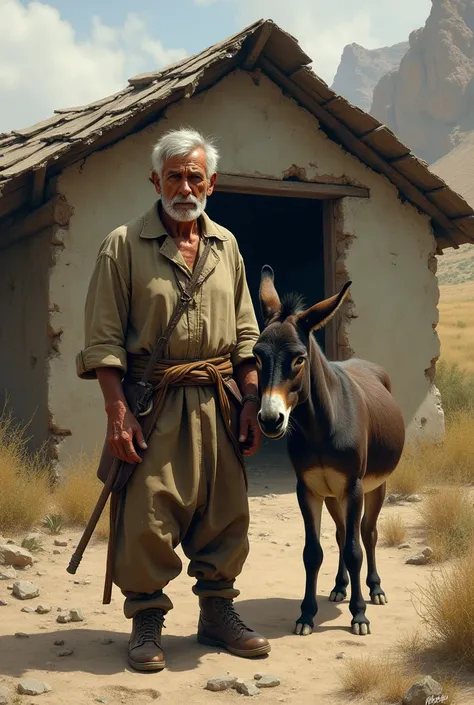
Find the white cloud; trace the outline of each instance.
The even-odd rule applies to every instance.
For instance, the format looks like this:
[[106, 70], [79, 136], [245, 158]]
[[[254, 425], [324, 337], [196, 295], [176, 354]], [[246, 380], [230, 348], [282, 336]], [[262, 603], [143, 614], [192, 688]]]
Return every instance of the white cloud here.
[[431, 8], [431, 0], [348, 0], [195, 0], [196, 5], [205, 5], [211, 2], [219, 2], [228, 6], [236, 19], [239, 27], [244, 27], [261, 18], [272, 19], [282, 28], [297, 38], [301, 47], [313, 60], [312, 69], [330, 85], [339, 64], [344, 45], [355, 42], [370, 49], [407, 40], [410, 32], [424, 24]]
[[154, 70], [178, 60], [186, 55], [186, 50], [179, 48], [166, 49], [160, 41], [150, 35], [144, 22], [136, 14], [130, 13], [121, 27], [104, 26], [98, 17], [92, 18], [90, 39], [78, 42], [71, 24], [63, 20], [55, 8], [40, 2], [32, 2], [26, 7], [18, 0], [0, 0], [0, 26], [2, 30], [0, 45], [0, 131], [18, 129], [51, 116], [55, 109], [91, 102], [125, 87], [130, 76], [148, 70]]

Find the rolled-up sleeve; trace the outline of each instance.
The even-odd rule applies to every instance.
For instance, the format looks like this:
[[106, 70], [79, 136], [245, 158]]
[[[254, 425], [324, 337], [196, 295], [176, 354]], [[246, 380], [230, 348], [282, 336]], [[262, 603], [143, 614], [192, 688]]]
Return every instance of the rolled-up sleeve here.
[[236, 340], [236, 344], [231, 355], [234, 367], [245, 361], [254, 359], [253, 348], [259, 336], [259, 328], [248, 286], [246, 276], [245, 266], [242, 258], [239, 252], [236, 276], [235, 290]]
[[85, 304], [85, 341], [84, 348], [76, 355], [76, 367], [77, 375], [82, 379], [95, 379], [97, 367], [112, 367], [120, 369], [124, 374], [127, 369], [127, 357], [125, 345], [129, 308], [129, 288], [126, 277], [117, 262], [112, 252], [102, 251], [97, 258], [93, 273], [90, 281]]

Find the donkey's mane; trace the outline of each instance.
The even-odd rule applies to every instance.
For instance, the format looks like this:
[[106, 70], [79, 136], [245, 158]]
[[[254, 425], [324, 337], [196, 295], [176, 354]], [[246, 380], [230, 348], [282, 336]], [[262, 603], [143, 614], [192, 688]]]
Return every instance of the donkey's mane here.
[[285, 294], [281, 298], [281, 310], [278, 317], [281, 322], [290, 316], [297, 315], [306, 309], [303, 296], [295, 292], [290, 292]]

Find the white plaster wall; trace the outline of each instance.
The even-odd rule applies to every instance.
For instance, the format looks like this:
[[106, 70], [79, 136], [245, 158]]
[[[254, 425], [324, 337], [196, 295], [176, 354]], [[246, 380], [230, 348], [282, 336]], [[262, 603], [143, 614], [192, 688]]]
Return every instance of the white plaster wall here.
[[438, 352], [438, 341], [431, 325], [436, 318], [437, 281], [426, 265], [435, 245], [428, 219], [398, 199], [396, 189], [384, 178], [372, 172], [326, 137], [313, 116], [281, 93], [280, 89], [264, 76], [257, 86], [246, 72], [236, 71], [207, 92], [170, 107], [161, 121], [72, 167], [63, 173], [58, 187], [75, 209], [68, 232], [64, 234], [65, 249], [59, 258], [51, 276], [51, 301], [60, 303], [60, 312], [54, 317], [62, 329], [61, 358], [51, 363], [50, 407], [59, 425], [72, 429], [72, 435], [62, 443], [62, 458], [81, 449], [88, 451], [102, 442], [105, 426], [103, 406], [97, 382], [77, 380], [73, 358], [82, 345], [83, 308], [89, 278], [100, 241], [111, 229], [137, 215], [152, 204], [155, 194], [147, 179], [150, 173], [149, 155], [153, 144], [165, 130], [187, 124], [218, 137], [222, 156], [220, 166], [222, 172], [279, 178], [294, 164], [305, 169], [308, 179], [324, 176], [336, 176], [370, 187], [370, 200], [347, 200], [344, 210], [344, 230], [355, 234], [347, 262], [354, 283], [352, 293], [359, 318], [350, 326], [349, 341], [356, 354], [384, 364], [392, 377], [395, 394], [402, 406], [407, 424], [416, 425], [421, 414], [431, 419], [423, 427], [438, 432], [441, 428], [424, 371]]

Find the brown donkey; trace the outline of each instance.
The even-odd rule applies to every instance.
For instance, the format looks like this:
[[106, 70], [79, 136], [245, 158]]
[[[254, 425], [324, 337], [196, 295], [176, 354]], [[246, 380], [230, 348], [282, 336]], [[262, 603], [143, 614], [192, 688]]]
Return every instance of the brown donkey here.
[[359, 359], [336, 362], [327, 360], [311, 332], [326, 324], [342, 304], [351, 282], [347, 282], [338, 294], [307, 309], [303, 308], [301, 298], [291, 294], [280, 301], [275, 285], [272, 267], [264, 266], [261, 274], [260, 297], [264, 326], [254, 350], [257, 362], [262, 398], [258, 419], [263, 433], [269, 438], [279, 439], [288, 431], [288, 452], [297, 477], [297, 496], [305, 527], [305, 542], [303, 557], [306, 574], [305, 593], [295, 631], [298, 635], [311, 634], [317, 609], [316, 583], [323, 556], [320, 540], [323, 501], [336, 524], [336, 537], [340, 553], [335, 585], [329, 599], [338, 603], [345, 599], [349, 573], [351, 585], [350, 611], [353, 634], [365, 635], [371, 632], [366, 614], [366, 604], [361, 591], [360, 574], [363, 558], [360, 543], [360, 534], [366, 550], [368, 567], [367, 582], [372, 604], [383, 605], [387, 602], [376, 567], [377, 521], [385, 496], [387, 478], [397, 466], [405, 441], [405, 428], [401, 411], [391, 393], [391, 384], [387, 372], [378, 365]]

